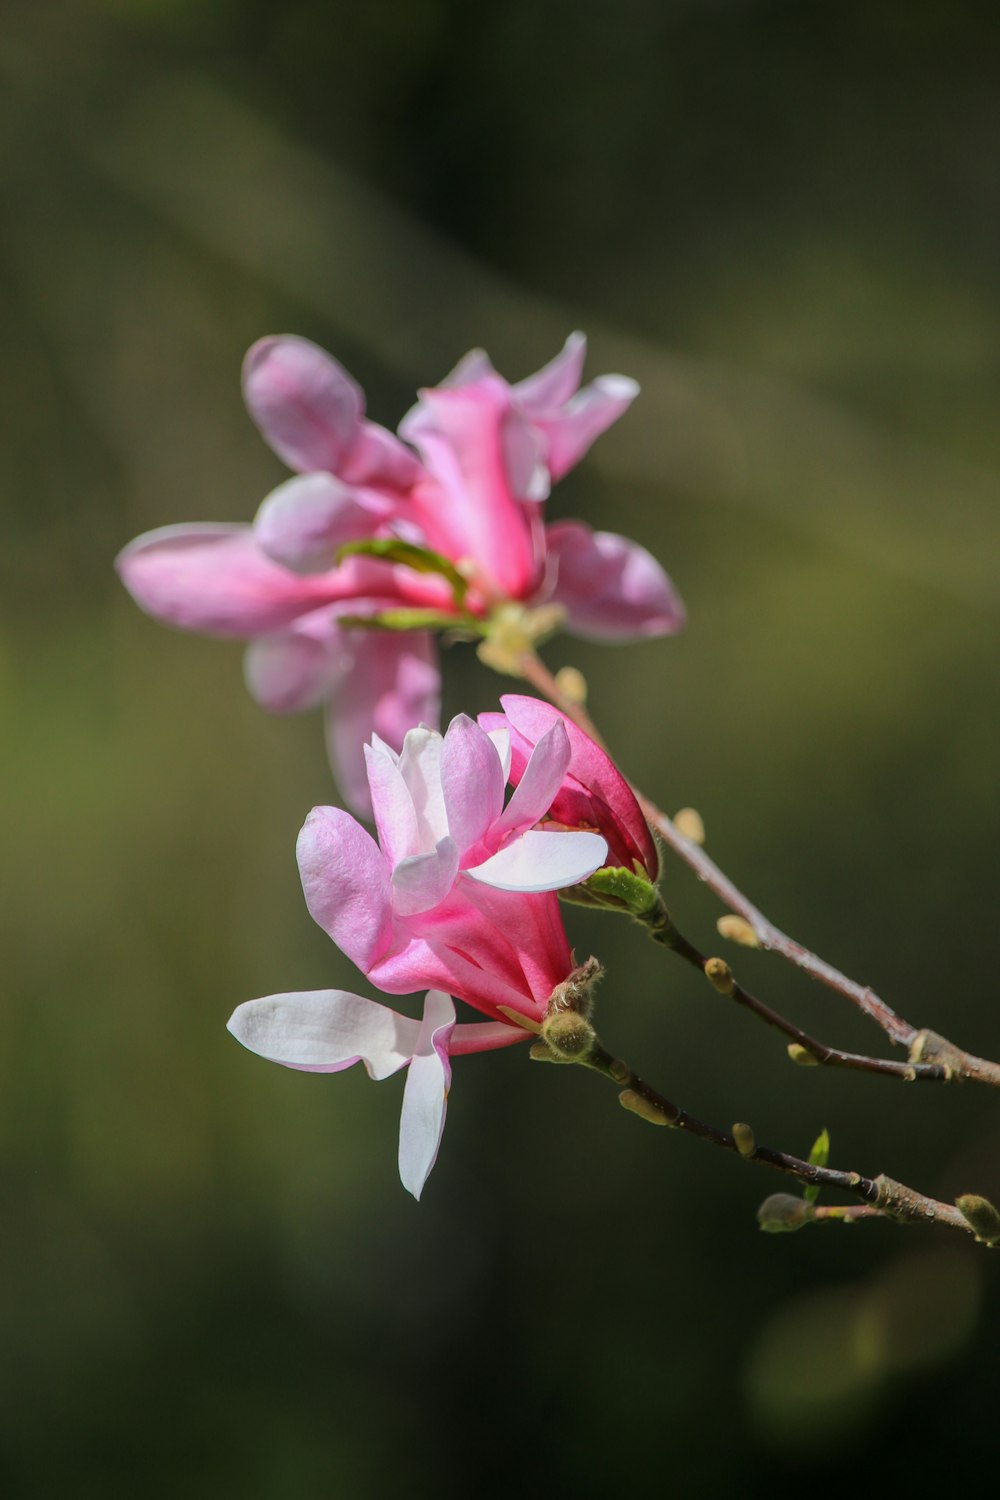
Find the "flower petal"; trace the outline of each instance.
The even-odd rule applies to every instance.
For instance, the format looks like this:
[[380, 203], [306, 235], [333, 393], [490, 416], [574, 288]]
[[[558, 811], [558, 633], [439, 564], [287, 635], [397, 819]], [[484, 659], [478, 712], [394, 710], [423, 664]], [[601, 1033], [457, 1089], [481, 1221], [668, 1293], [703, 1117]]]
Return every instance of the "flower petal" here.
[[406, 1189], [418, 1200], [436, 1160], [445, 1123], [447, 1099], [451, 1078], [448, 1044], [455, 1024], [455, 1009], [450, 996], [432, 989], [427, 995], [416, 1049], [407, 1074], [401, 1113], [398, 1162], [401, 1181]]
[[600, 835], [588, 832], [554, 832], [530, 830], [480, 865], [466, 870], [465, 874], [487, 885], [506, 891], [539, 892], [561, 889], [584, 880], [604, 863], [607, 853], [607, 842]]
[[561, 407], [571, 399], [579, 388], [587, 346], [586, 336], [577, 330], [568, 337], [561, 351], [548, 363], [532, 375], [515, 384], [512, 388], [518, 403], [530, 413]]
[[327, 696], [339, 673], [339, 658], [343, 650], [343, 637], [329, 608], [299, 618], [281, 633], [259, 636], [248, 644], [244, 659], [244, 677], [250, 694], [260, 706], [273, 713], [297, 712], [315, 707]]
[[496, 832], [503, 834], [528, 828], [541, 820], [548, 811], [564, 779], [571, 757], [571, 746], [563, 724], [558, 719], [542, 736], [532, 750], [524, 771], [496, 827]]
[[458, 871], [459, 853], [454, 840], [447, 836], [438, 843], [435, 849], [406, 858], [396, 865], [392, 872], [393, 908], [399, 916], [414, 916], [439, 906], [451, 890]]
[[648, 551], [626, 538], [608, 532], [594, 532], [582, 522], [566, 521], [546, 527], [546, 541], [550, 564], [555, 564], [556, 574], [550, 600], [566, 608], [568, 628], [586, 638], [612, 640], [677, 633], [685, 623], [685, 609], [668, 576]]
[[337, 473], [355, 440], [364, 408], [364, 397], [359, 387], [336, 360], [312, 342], [296, 335], [266, 337], [254, 344], [246, 356], [243, 369], [244, 396], [250, 415], [270, 447], [289, 467], [302, 473], [322, 469]]
[[384, 856], [372, 838], [346, 811], [331, 807], [317, 807], [309, 814], [297, 841], [297, 859], [309, 913], [349, 958], [365, 973], [388, 948], [391, 938], [391, 892], [388, 868]]
[[453, 719], [444, 737], [441, 762], [441, 781], [450, 832], [460, 853], [464, 854], [481, 840], [502, 812], [505, 783], [500, 758], [489, 736], [470, 718], [462, 713]]
[[381, 1080], [405, 1067], [418, 1047], [420, 1023], [371, 1000], [340, 990], [283, 993], [247, 1002], [236, 1008], [228, 1024], [229, 1031], [248, 1049], [265, 1058], [297, 1070], [313, 1072], [337, 1072], [361, 1060], [372, 1079]]
[[443, 739], [440, 733], [423, 723], [405, 732], [399, 759], [399, 768], [411, 796], [417, 818], [418, 840], [416, 848], [425, 851], [434, 847], [449, 831], [441, 783], [441, 758]]
[[435, 641], [429, 632], [393, 632], [359, 628], [345, 633], [343, 665], [332, 691], [326, 722], [328, 754], [343, 798], [360, 816], [371, 816], [371, 805], [364, 758], [364, 746], [374, 733], [394, 748], [402, 747], [407, 730], [419, 721], [436, 726], [440, 715], [440, 682]]
[[533, 414], [533, 419], [546, 438], [547, 464], [553, 480], [558, 480], [583, 457], [597, 437], [622, 416], [639, 392], [639, 385], [631, 378], [619, 375], [601, 376], [576, 394], [560, 411]]
[[253, 525], [255, 539], [264, 553], [295, 572], [309, 573], [327, 570], [334, 566], [338, 549], [346, 543], [373, 535], [379, 523], [392, 515], [393, 505], [370, 491], [360, 491], [344, 484], [328, 472], [316, 472], [296, 476], [277, 487], [261, 504]]
[[163, 527], [138, 537], [119, 554], [115, 565], [124, 584], [143, 611], [168, 624], [217, 636], [241, 638], [279, 630], [299, 615], [344, 595], [344, 587], [331, 585], [330, 578], [299, 577], [267, 558], [260, 550], [249, 526], [203, 523]]

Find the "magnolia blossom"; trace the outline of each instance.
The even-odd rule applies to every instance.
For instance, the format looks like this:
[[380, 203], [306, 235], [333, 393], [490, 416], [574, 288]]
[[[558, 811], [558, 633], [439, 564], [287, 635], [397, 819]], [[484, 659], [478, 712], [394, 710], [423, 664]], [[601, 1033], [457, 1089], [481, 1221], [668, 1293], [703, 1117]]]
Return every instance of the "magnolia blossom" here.
[[[683, 625], [683, 607], [666, 575], [645, 548], [571, 520], [545, 526], [541, 507], [551, 484], [576, 463], [597, 435], [623, 414], [639, 388], [623, 376], [605, 376], [580, 389], [585, 340], [575, 333], [555, 360], [527, 380], [510, 386], [478, 351], [466, 357], [441, 387], [425, 390], [395, 436], [366, 418], [362, 390], [332, 357], [305, 339], [289, 336], [263, 339], [250, 350], [244, 366], [244, 394], [250, 414], [272, 449], [296, 474], [265, 499], [252, 525], [197, 524], [165, 527], [141, 536], [122, 552], [116, 565], [128, 590], [148, 614], [180, 628], [247, 640], [246, 679], [251, 692], [266, 709], [283, 713], [326, 704], [331, 758], [344, 798], [361, 813], [369, 812], [360, 747], [373, 730], [396, 750], [413, 722], [438, 723], [439, 683], [433, 639], [425, 629], [401, 632], [356, 626], [357, 617], [383, 617], [386, 611], [428, 611], [434, 619], [486, 620], [501, 604], [560, 605], [569, 628], [586, 637], [611, 640], [672, 633]], [[452, 577], [407, 564], [406, 544], [440, 554]], [[401, 543], [394, 556], [339, 555], [346, 545]]]
[[398, 994], [429, 987], [442, 989], [496, 1018], [526, 1017], [529, 1025], [542, 1019], [553, 990], [572, 973], [573, 963], [554, 892], [587, 879], [607, 858], [607, 842], [599, 833], [538, 828], [565, 778], [572, 751], [564, 724], [555, 722], [536, 742], [507, 806], [504, 802], [511, 743], [505, 729], [492, 735], [461, 714], [443, 736], [425, 727], [408, 731], [400, 755], [376, 738], [365, 750], [378, 842], [345, 811], [330, 806], [313, 809], [299, 837], [297, 851], [306, 902], [315, 920], [379, 989]]
[[451, 1056], [494, 1049], [523, 1040], [527, 1034], [520, 1026], [499, 1022], [458, 1024], [450, 995], [432, 989], [426, 996], [422, 1020], [407, 1017], [369, 999], [342, 990], [278, 994], [239, 1005], [228, 1023], [230, 1032], [247, 1048], [265, 1058], [296, 1070], [321, 1073], [338, 1072], [361, 1060], [372, 1080], [379, 1081], [408, 1068], [401, 1110], [398, 1163], [402, 1185], [418, 1199], [435, 1161], [443, 1132], [451, 1075]]
[[598, 830], [608, 845], [607, 863], [638, 872], [655, 884], [659, 873], [659, 854], [652, 832], [632, 790], [608, 754], [566, 716], [550, 704], [528, 696], [513, 694], [501, 696], [502, 713], [482, 713], [477, 721], [490, 735], [507, 737], [511, 746], [510, 783], [519, 788], [538, 746], [559, 727], [566, 736], [571, 751], [563, 778], [544, 814], [553, 823], [569, 828]]

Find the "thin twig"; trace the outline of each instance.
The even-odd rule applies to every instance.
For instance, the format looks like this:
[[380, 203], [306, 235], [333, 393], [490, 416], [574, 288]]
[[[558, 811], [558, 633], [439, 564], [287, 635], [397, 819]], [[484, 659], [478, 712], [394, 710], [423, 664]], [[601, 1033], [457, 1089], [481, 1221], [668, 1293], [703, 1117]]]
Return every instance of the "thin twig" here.
[[[662, 839], [732, 912], [747, 920], [761, 949], [775, 952], [851, 1002], [882, 1029], [893, 1044], [907, 1048], [911, 1066], [937, 1065], [941, 1073], [920, 1077], [961, 1078], [1000, 1086], [1000, 1065], [964, 1051], [936, 1032], [916, 1027], [897, 1013], [869, 987], [858, 983], [781, 931], [748, 899], [700, 846], [685, 837], [656, 804], [632, 787], [646, 818]], [[534, 652], [525, 652], [518, 661], [522, 677], [606, 751], [608, 747], [585, 707], [562, 693], [554, 676]], [[895, 1067], [885, 1066], [870, 1071], [896, 1073]], [[854, 1067], [856, 1063], [835, 1063]]]

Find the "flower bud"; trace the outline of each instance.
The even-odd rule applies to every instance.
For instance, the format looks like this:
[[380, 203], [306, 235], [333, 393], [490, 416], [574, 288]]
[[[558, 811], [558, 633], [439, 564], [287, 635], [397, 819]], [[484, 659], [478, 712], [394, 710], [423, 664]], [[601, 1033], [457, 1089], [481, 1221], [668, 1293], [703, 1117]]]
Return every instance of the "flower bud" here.
[[689, 807], [681, 808], [674, 816], [673, 822], [676, 829], [689, 841], [699, 846], [704, 845], [706, 834], [703, 819], [696, 809]]
[[790, 1043], [787, 1048], [789, 1058], [796, 1064], [803, 1067], [812, 1067], [819, 1066], [819, 1061], [813, 1053], [799, 1043]]
[[726, 914], [718, 919], [716, 924], [719, 934], [730, 941], [749, 948], [760, 948], [760, 943], [752, 926], [745, 918], [734, 914]]
[[979, 1195], [968, 1194], [961, 1196], [955, 1200], [957, 1207], [975, 1232], [977, 1239], [989, 1245], [1000, 1245], [1000, 1214], [989, 1200]]
[[704, 972], [709, 981], [720, 994], [731, 995], [735, 987], [735, 982], [729, 965], [722, 959], [718, 957], [710, 957], [705, 961]]
[[804, 1199], [787, 1193], [776, 1193], [769, 1196], [760, 1206], [757, 1212], [757, 1220], [762, 1231], [770, 1233], [793, 1232], [800, 1229], [815, 1219], [815, 1208]]
[[560, 1060], [580, 1061], [586, 1058], [593, 1048], [596, 1038], [594, 1029], [583, 1015], [571, 1010], [562, 1010], [550, 1015], [542, 1024], [542, 1039]]
[[731, 1131], [738, 1153], [745, 1158], [749, 1158], [754, 1155], [756, 1148], [754, 1133], [750, 1125], [742, 1122], [732, 1124]]

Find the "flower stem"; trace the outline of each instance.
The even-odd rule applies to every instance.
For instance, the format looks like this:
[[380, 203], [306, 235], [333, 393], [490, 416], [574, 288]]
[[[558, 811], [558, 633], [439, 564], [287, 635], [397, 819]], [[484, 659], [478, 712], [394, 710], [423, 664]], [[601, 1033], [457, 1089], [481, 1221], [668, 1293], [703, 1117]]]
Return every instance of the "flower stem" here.
[[[942, 1081], [952, 1078], [968, 1079], [1000, 1087], [1000, 1064], [966, 1052], [932, 1030], [918, 1028], [895, 1012], [874, 990], [853, 980], [776, 927], [736, 886], [702, 848], [687, 838], [655, 803], [632, 787], [648, 821], [667, 846], [713, 891], [723, 904], [749, 924], [760, 947], [778, 954], [845, 998], [878, 1025], [893, 1044], [908, 1048], [909, 1065], [879, 1064], [879, 1060], [860, 1058], [825, 1047], [802, 1034], [794, 1040], [820, 1062], [907, 1077], [912, 1069], [935, 1068], [939, 1071], [917, 1071], [914, 1076]], [[583, 705], [562, 693], [554, 676], [534, 652], [525, 652], [518, 661], [521, 676], [606, 751], [606, 743]], [[748, 1006], [790, 1036], [789, 1023], [758, 1001]], [[742, 990], [738, 1001], [744, 1004], [753, 999]]]

